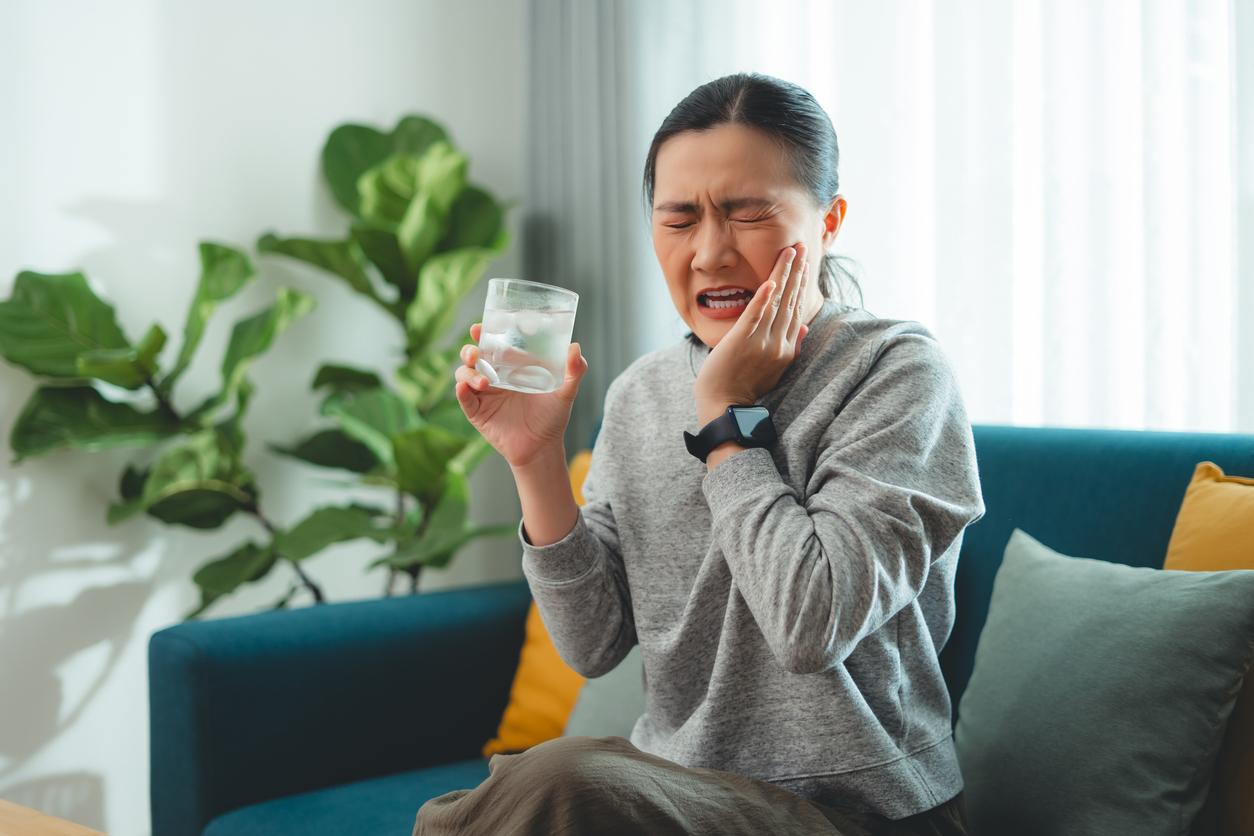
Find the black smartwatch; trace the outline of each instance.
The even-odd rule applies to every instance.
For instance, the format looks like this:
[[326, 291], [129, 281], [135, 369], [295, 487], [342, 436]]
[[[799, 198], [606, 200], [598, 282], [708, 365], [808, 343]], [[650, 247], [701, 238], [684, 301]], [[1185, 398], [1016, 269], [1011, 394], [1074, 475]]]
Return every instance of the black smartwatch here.
[[777, 436], [768, 408], [758, 405], [730, 405], [725, 413], [710, 422], [695, 435], [684, 430], [685, 444], [689, 452], [704, 463], [711, 451], [724, 442], [734, 441], [745, 447], [768, 447], [776, 442]]

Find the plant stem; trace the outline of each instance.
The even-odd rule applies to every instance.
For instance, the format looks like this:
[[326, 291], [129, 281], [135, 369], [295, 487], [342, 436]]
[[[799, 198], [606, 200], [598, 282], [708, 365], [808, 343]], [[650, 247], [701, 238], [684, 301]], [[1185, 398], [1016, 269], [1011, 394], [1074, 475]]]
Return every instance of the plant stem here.
[[[298, 561], [286, 558], [293, 567], [304, 586], [312, 593], [316, 604], [325, 603], [324, 595], [319, 587], [304, 571]], [[249, 506], [245, 506], [244, 510], [256, 517], [273, 539], [277, 534], [277, 529], [265, 516], [255, 502]]]
[[297, 560], [289, 560], [301, 580], [314, 596], [315, 602], [317, 604], [325, 603], [325, 599], [321, 590], [304, 571]]
[[160, 387], [154, 382], [150, 375], [145, 380], [146, 385], [153, 393], [161, 410], [174, 420], [181, 423], [183, 419], [178, 414], [175, 410], [171, 402], [162, 391]]

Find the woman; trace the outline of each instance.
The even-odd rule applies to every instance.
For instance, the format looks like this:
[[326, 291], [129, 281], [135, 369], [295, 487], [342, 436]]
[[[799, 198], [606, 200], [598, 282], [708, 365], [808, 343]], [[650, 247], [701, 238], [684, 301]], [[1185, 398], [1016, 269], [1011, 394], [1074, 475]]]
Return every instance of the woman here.
[[954, 374], [931, 332], [917, 322], [881, 319], [831, 299], [835, 259], [828, 255], [845, 216], [846, 202], [838, 193], [836, 138], [828, 117], [806, 91], [771, 77], [739, 73], [700, 86], [674, 108], [653, 139], [644, 170], [654, 247], [676, 309], [693, 331], [686, 340], [638, 359], [610, 384], [580, 509], [569, 491], [563, 435], [587, 362], [572, 343], [563, 387], [544, 397], [494, 390], [476, 370], [477, 346], [464, 346], [455, 392], [468, 419], [509, 462], [521, 497], [523, 570], [556, 648], [572, 668], [589, 678], [607, 673], [638, 643], [645, 672], [647, 709], [630, 738], [561, 738], [491, 762], [492, 774], [480, 787], [435, 798], [420, 810], [414, 833], [963, 833], [962, 782], [951, 739], [951, 707], [937, 658], [954, 622], [953, 579], [964, 528], [984, 515], [971, 430]]

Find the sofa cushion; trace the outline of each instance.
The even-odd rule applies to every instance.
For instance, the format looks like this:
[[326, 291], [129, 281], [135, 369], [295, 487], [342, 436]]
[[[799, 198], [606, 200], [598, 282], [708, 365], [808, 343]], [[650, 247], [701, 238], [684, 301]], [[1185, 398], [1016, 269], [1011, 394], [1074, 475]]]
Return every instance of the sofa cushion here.
[[965, 781], [965, 798], [973, 832], [1030, 834], [1178, 834], [1186, 831], [1204, 800], [1223, 729], [1254, 650], [1254, 571], [1200, 572], [1170, 571], [1060, 555], [1016, 527], [1012, 533], [994, 583], [988, 618], [977, 648], [972, 676], [963, 698], [954, 738]]
[[428, 800], [453, 790], [474, 788], [489, 776], [487, 759], [473, 759], [466, 761], [372, 779], [266, 801], [235, 810], [217, 817], [206, 826], [203, 836], [268, 836], [299, 833], [303, 836], [394, 836], [412, 832], [419, 807]]
[[636, 722], [646, 709], [643, 674], [643, 662], [639, 645], [636, 645], [612, 671], [600, 677], [588, 680], [581, 690], [564, 732], [565, 736], [617, 736], [629, 739]]
[[[1254, 478], [1226, 474], [1220, 466], [1210, 460], [1197, 464], [1175, 520], [1164, 564], [1165, 569], [1204, 571], [1235, 569], [1254, 569]], [[1254, 755], [1254, 687], [1248, 675], [1229, 721], [1217, 760], [1210, 792], [1195, 825], [1200, 832], [1229, 834], [1233, 836], [1254, 836]]]
[[494, 754], [521, 752], [539, 743], [561, 736], [584, 681], [583, 677], [574, 671], [561, 659], [545, 627], [537, 606], [533, 601], [529, 608], [526, 622], [524, 643], [510, 692], [509, 700], [495, 736], [482, 747], [485, 758]]

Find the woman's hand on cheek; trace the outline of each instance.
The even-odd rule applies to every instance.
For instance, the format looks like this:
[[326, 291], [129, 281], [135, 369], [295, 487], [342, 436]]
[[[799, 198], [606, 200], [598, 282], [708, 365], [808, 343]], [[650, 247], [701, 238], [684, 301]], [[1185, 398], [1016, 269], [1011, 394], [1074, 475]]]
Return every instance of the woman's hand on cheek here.
[[808, 283], [808, 257], [803, 243], [783, 248], [768, 281], [759, 286], [745, 310], [711, 352], [703, 364], [694, 387], [699, 416], [703, 423], [716, 417], [732, 403], [751, 404], [771, 390], [798, 355], [800, 342], [809, 328], [801, 321], [803, 295]]

